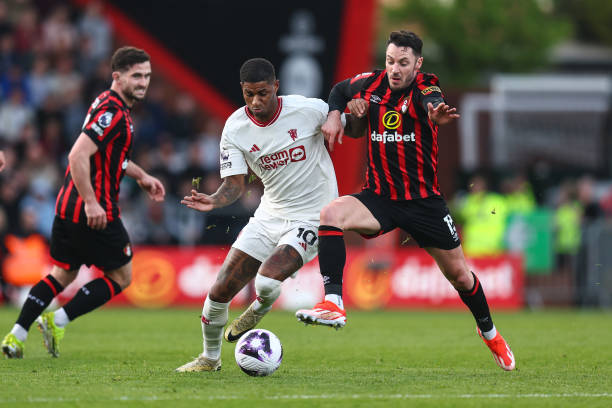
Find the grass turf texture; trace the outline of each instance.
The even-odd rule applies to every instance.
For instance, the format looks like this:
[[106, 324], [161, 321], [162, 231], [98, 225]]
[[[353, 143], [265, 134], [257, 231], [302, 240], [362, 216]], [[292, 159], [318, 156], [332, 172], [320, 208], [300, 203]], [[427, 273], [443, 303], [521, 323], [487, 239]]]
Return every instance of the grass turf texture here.
[[[43, 348], [40, 334], [35, 327], [31, 329], [23, 360], [1, 360], [0, 406], [30, 407], [41, 406], [74, 407], [167, 407], [208, 406], [225, 407], [315, 406], [358, 407], [416, 406], [421, 407], [561, 407], [612, 407], [612, 313], [606, 312], [556, 311], [548, 312], [494, 313], [494, 321], [515, 352], [518, 370], [505, 373], [496, 366], [489, 351], [476, 334], [474, 323], [468, 312], [431, 312], [421, 311], [365, 312], [349, 311], [347, 327], [339, 331], [323, 327], [304, 327], [288, 312], [272, 312], [259, 325], [278, 334], [284, 348], [284, 360], [279, 370], [269, 377], [253, 378], [241, 373], [233, 358], [234, 344], [223, 343], [223, 369], [214, 373], [174, 373], [174, 369], [202, 352], [199, 309], [146, 310], [105, 308], [70, 323], [61, 346], [61, 358], [51, 358]], [[18, 311], [11, 308], [0, 308], [1, 336], [11, 328]], [[230, 320], [241, 312], [231, 311]]]

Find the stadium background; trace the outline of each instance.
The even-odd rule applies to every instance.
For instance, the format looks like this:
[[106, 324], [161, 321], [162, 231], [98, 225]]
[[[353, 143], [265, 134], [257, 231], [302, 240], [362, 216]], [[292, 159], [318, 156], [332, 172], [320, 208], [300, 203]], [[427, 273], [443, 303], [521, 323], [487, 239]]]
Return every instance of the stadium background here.
[[[612, 48], [612, 7], [607, 1], [523, 0], [512, 3], [477, 1], [390, 1], [359, 0], [312, 1], [298, 7], [290, 2], [190, 2], [169, 8], [166, 2], [116, 1], [0, 0], [0, 139], [9, 164], [0, 177], [0, 230], [3, 304], [18, 303], [28, 287], [49, 270], [48, 245], [56, 194], [63, 176], [68, 150], [79, 132], [89, 102], [110, 84], [109, 56], [117, 46], [129, 44], [145, 48], [151, 54], [154, 76], [146, 101], [135, 108], [135, 162], [164, 181], [168, 194], [163, 204], [151, 203], [127, 177], [121, 188], [121, 213], [135, 247], [133, 285], [112, 303], [151, 307], [201, 305], [229, 246], [260, 201], [261, 185], [254, 180], [238, 203], [205, 215], [181, 207], [178, 200], [190, 190], [192, 177], [203, 177], [202, 191], [212, 193], [220, 183], [218, 175], [218, 142], [225, 117], [242, 104], [237, 70], [245, 59], [258, 56], [269, 58], [277, 68], [282, 92], [325, 98], [334, 82], [382, 65], [385, 36], [393, 29], [411, 29], [424, 37], [424, 70], [438, 73], [449, 104], [456, 106], [463, 117], [456, 124], [440, 129], [440, 183], [459, 228], [467, 252], [494, 307], [612, 306], [612, 261], [608, 252], [612, 239], [608, 218], [612, 213]], [[430, 260], [400, 231], [367, 242], [352, 234], [346, 238], [350, 245], [345, 279], [347, 304], [353, 308], [455, 307], [461, 304]], [[316, 259], [285, 285], [279, 306], [292, 310], [320, 299], [322, 289]], [[364, 141], [348, 140], [332, 154], [342, 194], [359, 190], [362, 175]], [[233, 303], [240, 306], [249, 301], [253, 289], [247, 288]], [[98, 271], [83, 269], [75, 285], [80, 285]]]

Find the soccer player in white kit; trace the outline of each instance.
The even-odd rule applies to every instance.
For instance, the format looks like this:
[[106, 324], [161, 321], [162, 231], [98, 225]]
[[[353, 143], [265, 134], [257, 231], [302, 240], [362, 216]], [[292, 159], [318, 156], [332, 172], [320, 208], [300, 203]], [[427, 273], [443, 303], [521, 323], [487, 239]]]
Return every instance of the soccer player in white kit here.
[[319, 216], [320, 210], [338, 196], [337, 184], [331, 159], [325, 147], [321, 127], [327, 118], [328, 106], [323, 100], [294, 95], [277, 97], [279, 82], [275, 76], [273, 65], [265, 59], [257, 58], [245, 62], [240, 69], [240, 80], [246, 106], [235, 111], [226, 121], [220, 144], [220, 172], [223, 182], [214, 194], [208, 195], [194, 191], [180, 202], [186, 206], [204, 212], [231, 204], [240, 197], [245, 187], [245, 177], [249, 168], [262, 180], [264, 191], [260, 205], [231, 248], [212, 287], [205, 300], [202, 315], [204, 350], [196, 359], [178, 368], [178, 372], [205, 371], [216, 371], [221, 369], [221, 342], [231, 300], [251, 279], [255, 278], [256, 299], [245, 312], [228, 326], [224, 338], [233, 343], [243, 334], [254, 327], [269, 310], [280, 294], [282, 282], [317, 255]]

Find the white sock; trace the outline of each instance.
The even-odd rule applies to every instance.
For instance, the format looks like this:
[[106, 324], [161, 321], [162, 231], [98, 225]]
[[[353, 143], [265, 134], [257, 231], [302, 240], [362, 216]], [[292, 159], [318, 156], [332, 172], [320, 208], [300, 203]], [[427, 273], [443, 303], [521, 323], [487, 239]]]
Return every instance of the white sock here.
[[340, 295], [332, 294], [328, 294], [326, 295], [325, 296], [325, 300], [333, 303], [339, 307], [340, 309], [344, 310], [343, 301], [341, 296]]
[[482, 332], [482, 334], [485, 339], [490, 340], [494, 338], [497, 334], [497, 331], [494, 325], [493, 325], [492, 329], [486, 332]]
[[221, 355], [221, 350], [223, 329], [228, 319], [229, 302], [223, 303], [213, 301], [207, 296], [203, 306], [202, 317], [203, 347], [203, 355], [208, 358], [215, 360], [219, 359]]
[[28, 334], [27, 330], [24, 329], [21, 325], [17, 324], [15, 324], [12, 329], [10, 333], [14, 335], [19, 340], [23, 342], [27, 341]]
[[66, 326], [70, 321], [63, 307], [54, 312], [54, 322], [58, 327], [62, 328]]
[[255, 281], [255, 286], [257, 298], [252, 304], [254, 311], [259, 315], [264, 315], [271, 309], [274, 302], [280, 295], [282, 282], [259, 274], [257, 274]]

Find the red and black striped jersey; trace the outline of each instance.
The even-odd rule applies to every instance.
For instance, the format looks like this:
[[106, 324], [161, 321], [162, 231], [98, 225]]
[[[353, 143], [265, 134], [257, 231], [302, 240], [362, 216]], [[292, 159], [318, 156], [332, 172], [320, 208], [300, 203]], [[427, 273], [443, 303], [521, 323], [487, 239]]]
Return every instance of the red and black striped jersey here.
[[[107, 220], [111, 222], [120, 216], [118, 201], [120, 183], [124, 175], [132, 152], [133, 138], [133, 126], [129, 108], [117, 93], [112, 90], [107, 90], [99, 95], [90, 106], [81, 131], [88, 136], [98, 147], [97, 152], [90, 157], [90, 164], [91, 184], [100, 205], [106, 210]], [[69, 165], [65, 174], [64, 183], [57, 196], [55, 211], [56, 215], [63, 219], [70, 220], [75, 223], [86, 223], [86, 216], [84, 210], [84, 201], [79, 195], [71, 176]]]
[[395, 200], [408, 200], [441, 195], [437, 180], [438, 157], [438, 127], [428, 119], [427, 103], [431, 101], [435, 105], [444, 100], [436, 75], [418, 72], [413, 82], [405, 89], [394, 91], [390, 89], [386, 70], [377, 70], [372, 72], [358, 75], [336, 85], [329, 99], [330, 111], [336, 109], [344, 112], [349, 99], [362, 98], [369, 102], [368, 117], [368, 163], [364, 188], [370, 190], [379, 195]]

